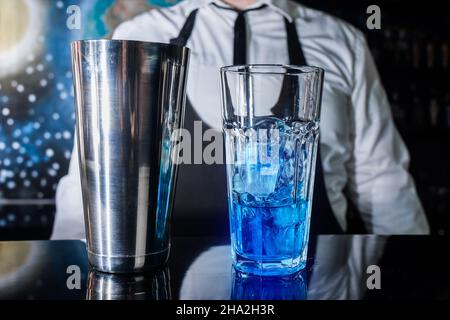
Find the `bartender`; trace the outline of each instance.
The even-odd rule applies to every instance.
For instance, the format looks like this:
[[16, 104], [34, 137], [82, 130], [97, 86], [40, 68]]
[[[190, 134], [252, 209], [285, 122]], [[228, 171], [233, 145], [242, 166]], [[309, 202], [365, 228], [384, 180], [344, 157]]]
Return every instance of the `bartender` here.
[[[312, 215], [312, 233], [338, 233], [347, 231], [347, 214], [350, 205], [356, 208], [368, 232], [376, 234], [427, 234], [429, 227], [412, 178], [408, 171], [409, 154], [393, 122], [388, 100], [363, 34], [349, 24], [324, 13], [287, 0], [186, 0], [169, 8], [153, 9], [121, 24], [114, 32], [114, 39], [172, 43], [192, 48], [188, 82], [185, 127], [193, 133], [194, 121], [202, 121], [204, 131], [210, 128], [222, 130], [219, 68], [226, 65], [239, 64], [286, 64], [318, 66], [325, 70], [321, 116], [319, 156], [317, 164]], [[225, 166], [218, 164], [182, 164], [179, 169], [174, 214], [197, 218], [212, 216], [219, 217], [228, 215], [225, 170]], [[56, 214], [52, 239], [77, 239], [85, 237], [77, 151], [75, 146], [68, 173], [59, 183], [56, 196]]]

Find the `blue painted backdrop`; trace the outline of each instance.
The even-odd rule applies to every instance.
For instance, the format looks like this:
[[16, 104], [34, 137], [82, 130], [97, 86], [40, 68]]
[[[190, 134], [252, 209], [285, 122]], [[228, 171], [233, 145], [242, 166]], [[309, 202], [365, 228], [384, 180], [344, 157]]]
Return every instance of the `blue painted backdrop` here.
[[[109, 36], [118, 23], [152, 7], [172, 5], [178, 1], [151, 0], [96, 0], [61, 0], [57, 1], [45, 0], [0, 0], [0, 229], [31, 222], [35, 217], [26, 214], [24, 218], [16, 214], [24, 204], [52, 204], [58, 181], [67, 171], [73, 144], [74, 118], [74, 108], [69, 45], [70, 41], [85, 38], [99, 38]], [[71, 5], [78, 5], [81, 15], [81, 29], [69, 30], [66, 24], [68, 17], [67, 8]], [[44, 214], [38, 219], [41, 224], [49, 224], [50, 219]]]

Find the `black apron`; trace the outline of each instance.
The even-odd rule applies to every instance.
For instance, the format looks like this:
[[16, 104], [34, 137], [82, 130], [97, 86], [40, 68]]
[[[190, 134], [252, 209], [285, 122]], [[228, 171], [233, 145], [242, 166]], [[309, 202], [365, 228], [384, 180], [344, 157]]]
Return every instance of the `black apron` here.
[[[181, 164], [178, 169], [178, 175], [174, 207], [174, 217], [184, 216], [212, 218], [227, 228], [228, 224], [228, 210], [227, 191], [226, 166], [215, 164], [210, 165], [202, 164]], [[323, 175], [320, 150], [317, 157], [314, 187], [310, 234], [338, 234], [343, 232], [334, 215], [326, 193]], [[306, 65], [307, 64], [297, 32], [295, 22], [290, 22], [285, 18], [290, 65]], [[171, 43], [185, 47], [194, 27], [198, 8], [190, 13], [177, 38], [172, 39]], [[187, 97], [185, 112], [184, 128], [188, 130], [194, 138], [194, 121], [202, 121]], [[202, 123], [203, 132], [210, 128], [204, 123]], [[280, 63], [277, 61], [268, 61], [265, 63]], [[210, 143], [205, 141], [203, 147]]]

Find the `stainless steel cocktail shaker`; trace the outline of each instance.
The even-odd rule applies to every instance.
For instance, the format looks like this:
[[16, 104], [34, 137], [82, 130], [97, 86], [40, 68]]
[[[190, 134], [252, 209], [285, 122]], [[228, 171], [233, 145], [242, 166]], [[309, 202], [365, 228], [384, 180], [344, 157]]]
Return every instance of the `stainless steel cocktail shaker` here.
[[174, 147], [172, 136], [182, 125], [184, 115], [185, 91], [189, 54], [189, 49], [167, 44], [112, 40], [74, 41], [71, 46], [74, 77], [78, 147], [88, 254], [91, 265], [100, 271], [116, 273], [137, 272], [148, 270], [165, 263], [168, 257], [170, 244], [170, 220], [177, 169], [171, 154]]

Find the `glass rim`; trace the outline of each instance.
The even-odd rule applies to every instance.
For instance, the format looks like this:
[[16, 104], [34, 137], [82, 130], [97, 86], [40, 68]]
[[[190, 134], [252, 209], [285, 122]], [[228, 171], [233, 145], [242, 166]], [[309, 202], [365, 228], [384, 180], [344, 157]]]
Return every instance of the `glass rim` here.
[[300, 65], [280, 64], [247, 64], [243, 65], [230, 65], [221, 67], [220, 70], [221, 73], [229, 73], [246, 75], [256, 74], [265, 75], [296, 76], [308, 74], [317, 74], [324, 73], [324, 69], [319, 67], [313, 66]]

